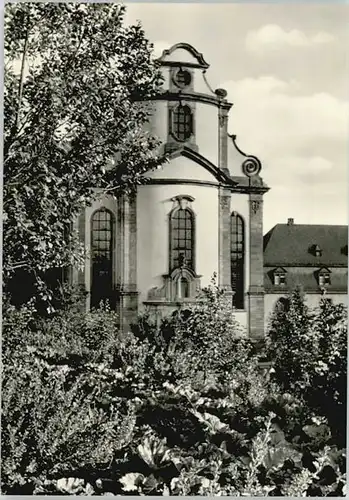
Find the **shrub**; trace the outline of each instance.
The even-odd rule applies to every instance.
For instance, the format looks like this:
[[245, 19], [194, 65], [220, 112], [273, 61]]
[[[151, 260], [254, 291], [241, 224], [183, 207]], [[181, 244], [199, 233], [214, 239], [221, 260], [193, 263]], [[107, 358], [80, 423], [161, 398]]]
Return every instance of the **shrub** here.
[[92, 312], [86, 314], [76, 305], [59, 310], [47, 318], [43, 318], [38, 315], [32, 302], [18, 309], [9, 304], [4, 308], [3, 329], [3, 358], [5, 363], [13, 361], [13, 357], [25, 356], [29, 348], [35, 351], [35, 355], [53, 364], [78, 364], [84, 362], [95, 362], [111, 360], [113, 355], [111, 346], [118, 342], [118, 319], [116, 314], [106, 305]]
[[134, 330], [135, 335], [142, 341], [148, 339], [156, 346], [157, 350], [166, 360], [166, 364], [171, 367], [170, 372], [174, 380], [184, 382], [189, 380], [192, 385], [196, 379], [198, 385], [209, 383], [221, 385], [238, 384], [237, 379], [243, 379], [257, 367], [257, 357], [253, 355], [253, 344], [231, 314], [231, 307], [227, 304], [223, 293], [215, 284], [215, 277], [210, 286], [204, 290], [206, 300], [177, 313], [164, 320], [158, 328], [148, 315], [142, 317]]
[[118, 430], [126, 422], [131, 421], [131, 406], [119, 400], [110, 402], [107, 408], [103, 407], [103, 392], [110, 384], [98, 364], [112, 359], [113, 349], [118, 343], [117, 320], [114, 313], [105, 308], [85, 315], [76, 309], [63, 310], [50, 319], [37, 318], [35, 309], [30, 304], [18, 310], [7, 304], [3, 320], [2, 423], [2, 484], [5, 492], [33, 492], [45, 479], [88, 466], [93, 467], [100, 463], [107, 463], [112, 459], [119, 440], [123, 439]]
[[4, 370], [4, 380], [2, 394], [3, 413], [2, 418], [2, 480], [7, 493], [32, 492], [47, 479], [69, 475], [73, 471], [100, 466], [108, 463], [112, 460], [121, 438], [117, 432], [125, 422], [132, 420], [130, 412], [125, 411], [120, 404], [112, 407], [112, 412], [103, 410], [100, 404], [100, 396], [96, 387], [91, 392], [87, 391], [86, 376], [82, 375], [76, 377], [67, 385], [69, 368], [65, 366], [55, 369], [43, 362], [36, 362], [34, 366], [30, 363], [13, 366]]
[[[274, 321], [273, 349], [280, 348], [273, 381], [259, 367], [254, 348], [235, 323], [220, 291], [214, 285], [207, 290], [207, 301], [167, 319], [158, 325], [147, 315], [141, 317], [133, 333], [119, 335], [116, 315], [105, 306], [88, 314], [69, 304], [50, 318], [38, 318], [31, 305], [17, 310], [10, 306], [6, 311], [4, 324], [3, 445], [2, 481], [4, 493], [187, 495], [279, 496], [284, 495], [342, 495], [345, 482], [345, 456], [334, 437], [332, 429], [334, 424], [322, 416], [316, 399], [311, 399], [311, 387], [303, 384], [310, 372], [320, 378], [318, 388], [326, 388], [326, 377], [333, 377], [326, 398], [340, 401], [342, 397], [339, 373], [344, 368], [342, 343], [344, 334], [343, 309], [325, 304], [314, 316], [304, 308], [298, 295], [291, 315], [279, 325], [289, 326], [282, 331], [297, 343], [297, 331], [291, 330], [298, 320], [296, 309], [306, 316], [312, 337], [318, 340], [313, 366], [309, 356], [306, 375], [302, 372], [301, 356], [294, 344], [291, 359], [297, 367], [291, 372], [294, 385], [284, 385], [283, 359], [287, 358]], [[300, 346], [308, 346], [307, 331], [302, 328]], [[307, 401], [302, 395], [302, 386], [306, 389]], [[326, 361], [329, 371], [322, 370]], [[309, 400], [309, 409], [303, 404]]]

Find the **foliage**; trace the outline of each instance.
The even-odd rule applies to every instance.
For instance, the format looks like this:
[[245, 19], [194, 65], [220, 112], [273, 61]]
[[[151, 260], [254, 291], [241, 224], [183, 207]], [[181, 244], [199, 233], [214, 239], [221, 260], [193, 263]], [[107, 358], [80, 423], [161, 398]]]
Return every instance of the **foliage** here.
[[[4, 332], [3, 440], [3, 491], [7, 493], [164, 495], [301, 496], [342, 496], [345, 483], [345, 453], [333, 438], [331, 425], [327, 419], [307, 410], [295, 391], [291, 393], [259, 367], [253, 347], [229, 316], [225, 297], [214, 285], [206, 291], [208, 300], [157, 325], [148, 315], [141, 317], [132, 334], [119, 334], [115, 314], [105, 308], [85, 314], [71, 304], [53, 317], [39, 320], [30, 308], [8, 309]], [[316, 316], [318, 332], [325, 332], [324, 318], [332, 318], [331, 331], [339, 333], [336, 342], [341, 345], [339, 308], [336, 314], [323, 311]], [[336, 353], [332, 353], [331, 371], [338, 361]], [[321, 342], [321, 353], [328, 351]], [[218, 334], [224, 341], [217, 342]]]
[[273, 367], [275, 371], [275, 376], [282, 385], [285, 391], [296, 389], [300, 394], [309, 382], [308, 375], [314, 360], [312, 353], [312, 347], [314, 342], [315, 332], [311, 329], [312, 315], [305, 303], [301, 289], [296, 288], [290, 295], [287, 301], [282, 304], [278, 303], [274, 314], [271, 319], [266, 341], [268, 357], [273, 361]]
[[3, 324], [2, 445], [2, 481], [10, 492], [22, 487], [21, 491], [30, 493], [38, 488], [51, 477], [64, 475], [67, 470], [96, 467], [100, 463], [106, 463], [112, 460], [115, 451], [131, 432], [134, 412], [132, 402], [121, 401], [117, 398], [109, 404], [106, 412], [103, 397], [105, 381], [100, 373], [102, 365], [97, 364], [103, 360], [108, 360], [109, 348], [117, 343], [116, 315], [106, 308], [86, 315], [75, 309], [61, 312], [54, 318], [40, 321], [35, 314], [35, 309], [30, 305], [19, 310], [8, 304]]
[[328, 419], [331, 425], [332, 432], [336, 431], [340, 440], [345, 439], [346, 433], [347, 370], [347, 345], [348, 340], [347, 333], [347, 311], [343, 304], [334, 304], [325, 299], [321, 302], [319, 311], [314, 323], [317, 338], [316, 347], [316, 363], [314, 363], [312, 377], [312, 390], [309, 390], [308, 397], [308, 404]]
[[245, 379], [248, 372], [256, 368], [257, 359], [252, 356], [253, 345], [231, 314], [230, 308], [222, 292], [215, 284], [215, 277], [214, 275], [211, 285], [203, 291], [206, 300], [189, 308], [180, 310], [170, 317], [165, 319], [158, 328], [147, 314], [141, 319], [134, 329], [134, 334], [143, 341], [147, 340], [157, 346], [157, 350], [166, 358], [166, 364], [169, 368], [165, 377], [170, 377], [174, 381], [189, 382], [200, 386], [207, 384], [234, 385], [238, 384], [237, 379]]
[[277, 307], [271, 320], [270, 329], [267, 336], [267, 352], [273, 363], [274, 373], [273, 377], [278, 386], [284, 391], [292, 394], [299, 405], [303, 405], [309, 416], [318, 416], [325, 417], [330, 425], [333, 438], [339, 443], [345, 443], [347, 372], [347, 311], [343, 304], [334, 304], [324, 296], [321, 301], [318, 309], [312, 311], [307, 308], [301, 290], [297, 289], [290, 294], [287, 308]]
[[27, 279], [27, 287], [33, 282], [42, 285], [44, 270], [72, 265], [81, 265], [84, 250], [79, 243], [73, 224], [83, 208], [101, 193], [115, 195], [128, 193], [142, 181], [142, 173], [156, 167], [164, 160], [156, 156], [158, 141], [144, 130], [149, 114], [148, 106], [139, 102], [150, 98], [160, 90], [161, 76], [152, 58], [152, 46], [147, 40], [140, 25], [125, 26], [123, 20], [125, 8], [117, 4], [43, 3], [8, 3], [5, 8], [5, 84], [4, 107], [4, 253], [3, 267], [6, 281], [17, 271], [24, 271], [19, 280]]

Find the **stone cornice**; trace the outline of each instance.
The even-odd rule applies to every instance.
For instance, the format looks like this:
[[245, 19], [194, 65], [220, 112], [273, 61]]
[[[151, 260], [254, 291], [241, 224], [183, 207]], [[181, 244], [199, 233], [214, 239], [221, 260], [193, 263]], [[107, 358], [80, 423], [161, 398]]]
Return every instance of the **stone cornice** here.
[[196, 68], [199, 69], [206, 69], [204, 66], [198, 63], [193, 62], [173, 61], [162, 61], [158, 60], [158, 61], [161, 66], [176, 67]]
[[[336, 288], [326, 289], [326, 293], [324, 296], [321, 289], [316, 290], [312, 289], [310, 290], [305, 287], [302, 287], [303, 292], [306, 294], [317, 295], [322, 296], [325, 298], [332, 295], [339, 294], [345, 296], [347, 296], [347, 290], [343, 288]], [[286, 295], [290, 290], [286, 288], [282, 290], [274, 288], [270, 288], [266, 287], [263, 289], [265, 290], [264, 294], [267, 295]]]
[[266, 186], [255, 186], [241, 185], [234, 186], [234, 189], [231, 191], [233, 192], [254, 194], [258, 194], [262, 195], [269, 191], [270, 188]]
[[171, 306], [176, 307], [181, 306], [185, 304], [189, 305], [190, 304], [206, 303], [206, 300], [201, 298], [196, 299], [194, 298], [183, 298], [179, 300], [174, 300], [172, 301], [165, 298], [164, 299], [158, 298], [160, 299], [148, 300], [148, 299], [143, 301], [143, 304], [147, 306]]
[[240, 192], [251, 193], [256, 193], [264, 194], [271, 189], [264, 183], [262, 178], [257, 175], [253, 177], [239, 176], [231, 176], [231, 178], [236, 184], [236, 191]]
[[228, 190], [232, 193], [239, 193], [250, 194], [250, 193], [262, 195], [270, 189], [268, 188], [263, 188], [234, 185], [234, 183], [222, 182], [207, 181], [192, 179], [182, 179], [178, 178], [172, 179], [162, 178], [157, 178], [155, 179], [149, 179], [145, 185], [153, 185], [157, 184], [162, 185], [171, 185], [182, 184], [203, 186], [219, 188], [220, 187]]
[[347, 269], [348, 266], [346, 264], [326, 263], [326, 267], [324, 264], [314, 263], [301, 264], [296, 262], [287, 262], [287, 264], [284, 263], [286, 262], [281, 263], [275, 262], [273, 263], [267, 262], [264, 263], [264, 268], [270, 268], [285, 267], [290, 268], [295, 267], [299, 269], [300, 268], [314, 268], [323, 269], [324, 267], [328, 268], [337, 269], [335, 268]]
[[179, 184], [196, 185], [202, 186], [213, 187], [218, 188], [221, 184], [218, 182], [210, 181], [206, 181], [191, 179], [179, 179], [181, 178], [173, 179], [162, 178], [158, 178], [154, 179], [149, 179], [146, 184], [142, 184], [145, 185], [175, 185]]
[[200, 102], [211, 105], [228, 110], [234, 105], [226, 100], [219, 99], [218, 97], [211, 95], [193, 92], [188, 92], [182, 91], [174, 92], [166, 91], [156, 95], [149, 98], [151, 100], [182, 101], [191, 101]]

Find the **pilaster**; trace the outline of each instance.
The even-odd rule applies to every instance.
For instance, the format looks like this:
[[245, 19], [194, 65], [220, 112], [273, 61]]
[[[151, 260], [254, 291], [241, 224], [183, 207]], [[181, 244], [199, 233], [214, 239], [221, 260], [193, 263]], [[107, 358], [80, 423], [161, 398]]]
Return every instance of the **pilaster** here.
[[256, 339], [264, 337], [264, 296], [263, 273], [263, 201], [261, 193], [250, 193], [249, 197], [250, 209], [250, 282], [248, 295], [249, 297], [249, 333], [252, 338]]
[[218, 142], [218, 162], [219, 168], [223, 170], [225, 173], [229, 173], [228, 168], [228, 109], [224, 108], [220, 106], [218, 109], [218, 125], [219, 125], [218, 129], [219, 133]]
[[117, 279], [117, 309], [120, 320], [120, 327], [123, 331], [127, 331], [131, 324], [136, 321], [138, 312], [137, 270], [137, 217], [136, 196], [131, 196], [123, 195], [120, 199], [118, 214], [118, 219], [120, 231], [118, 254], [119, 256], [118, 261], [119, 267]]
[[230, 190], [221, 189], [219, 193], [219, 274], [218, 285], [227, 292], [231, 292], [231, 258], [230, 254], [231, 238], [230, 224], [231, 194]]
[[83, 246], [85, 248], [84, 265], [79, 268], [73, 265], [69, 270], [69, 282], [73, 285], [77, 285], [82, 292], [86, 293], [86, 297], [85, 306], [88, 311], [90, 307], [90, 291], [87, 285], [86, 280], [86, 271], [87, 267], [90, 263], [90, 261], [86, 255], [86, 209], [83, 209], [81, 213], [72, 225], [72, 231], [78, 233], [80, 242]]

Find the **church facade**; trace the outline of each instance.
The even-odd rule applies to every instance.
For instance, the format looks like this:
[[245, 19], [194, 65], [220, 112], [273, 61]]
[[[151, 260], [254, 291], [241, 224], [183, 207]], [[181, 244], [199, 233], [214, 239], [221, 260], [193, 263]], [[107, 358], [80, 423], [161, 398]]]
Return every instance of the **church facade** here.
[[124, 330], [136, 319], [138, 313], [148, 309], [160, 318], [200, 300], [200, 290], [211, 282], [213, 275], [217, 275], [217, 284], [223, 288], [236, 318], [253, 339], [263, 337], [265, 321], [265, 272], [263, 260], [263, 198], [269, 189], [261, 178], [262, 163], [252, 154], [241, 151], [234, 136], [228, 134], [229, 112], [232, 106], [224, 89], [212, 89], [206, 76], [209, 66], [202, 55], [188, 44], [180, 43], [163, 52], [159, 60], [164, 77], [164, 92], [149, 104], [152, 108], [152, 117], [149, 126], [151, 132], [161, 139], [164, 154], [169, 154], [169, 162], [159, 169], [148, 174], [149, 182], [139, 187], [135, 196], [116, 199], [108, 197], [98, 200], [82, 214], [77, 224], [82, 239], [89, 252], [84, 271], [74, 271], [74, 281], [79, 283], [87, 290], [87, 308], [95, 306], [102, 300], [108, 299], [118, 312]]

